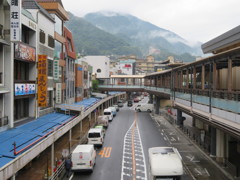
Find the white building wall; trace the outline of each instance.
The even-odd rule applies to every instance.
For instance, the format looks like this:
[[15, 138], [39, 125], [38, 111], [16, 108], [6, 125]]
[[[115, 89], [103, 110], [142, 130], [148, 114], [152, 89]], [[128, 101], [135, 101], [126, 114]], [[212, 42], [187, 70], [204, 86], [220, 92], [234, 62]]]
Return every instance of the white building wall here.
[[[108, 57], [104, 56], [87, 56], [83, 58], [85, 62], [86, 62], [93, 67], [93, 71], [94, 75], [96, 72], [97, 78], [108, 78], [109, 76], [110, 63], [110, 59]], [[98, 70], [101, 70], [101, 72], [96, 71]]]

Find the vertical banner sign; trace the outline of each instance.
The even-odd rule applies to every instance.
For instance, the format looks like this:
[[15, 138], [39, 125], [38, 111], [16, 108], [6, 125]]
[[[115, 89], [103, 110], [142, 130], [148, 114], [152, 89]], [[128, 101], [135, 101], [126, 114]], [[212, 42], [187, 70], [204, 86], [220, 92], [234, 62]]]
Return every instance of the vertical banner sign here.
[[11, 4], [10, 11], [10, 26], [11, 36], [10, 40], [13, 41], [19, 41], [21, 40], [20, 36], [21, 38], [21, 4], [22, 4], [21, 0], [10, 0]]
[[46, 107], [47, 105], [47, 56], [45, 55], [38, 55], [38, 106], [41, 107]]
[[61, 103], [62, 97], [61, 99], [62, 95], [62, 84], [60, 83], [56, 83], [56, 104], [61, 104]]
[[53, 69], [54, 67], [54, 72], [53, 76], [54, 80], [58, 80], [59, 78], [59, 60], [54, 60], [54, 64]]

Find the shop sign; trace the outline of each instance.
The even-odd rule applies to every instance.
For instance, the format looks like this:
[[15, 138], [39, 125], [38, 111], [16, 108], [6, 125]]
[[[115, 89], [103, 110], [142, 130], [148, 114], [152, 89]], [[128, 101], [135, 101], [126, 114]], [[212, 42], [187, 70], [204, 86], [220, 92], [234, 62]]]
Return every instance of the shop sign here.
[[59, 78], [59, 60], [54, 60], [53, 71], [54, 69], [53, 73], [54, 72], [53, 76], [54, 80], [58, 80]]
[[35, 92], [35, 84], [27, 84], [15, 83], [15, 96], [24, 95], [35, 94], [36, 90]]
[[15, 57], [14, 55], [15, 59], [16, 59], [28, 61], [35, 62], [36, 60], [36, 53], [35, 48], [29, 46], [22, 43], [16, 43], [15, 46]]
[[46, 107], [47, 105], [47, 56], [45, 55], [38, 55], [38, 106], [41, 107]]
[[126, 64], [122, 67], [125, 68], [131, 68], [132, 67], [131, 64]]
[[21, 4], [22, 4], [21, 0], [11, 0], [10, 3], [11, 1], [10, 8], [10, 36], [11, 34], [10, 40], [13, 41], [20, 41], [21, 39]]
[[56, 104], [61, 104], [61, 101], [62, 97], [61, 99], [62, 95], [62, 84], [60, 83], [56, 83]]

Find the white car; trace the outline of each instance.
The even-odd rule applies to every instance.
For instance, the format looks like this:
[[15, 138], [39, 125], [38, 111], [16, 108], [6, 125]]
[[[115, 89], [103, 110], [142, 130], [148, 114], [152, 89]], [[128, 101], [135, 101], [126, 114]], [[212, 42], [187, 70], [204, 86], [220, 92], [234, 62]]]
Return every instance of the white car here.
[[117, 113], [119, 110], [119, 109], [118, 105], [113, 105], [114, 108], [115, 106]]
[[153, 104], [138, 104], [136, 108], [134, 109], [139, 112], [145, 111], [150, 112], [154, 111], [153, 110]]
[[104, 109], [104, 115], [108, 116], [110, 122], [111, 121], [113, 120], [113, 114], [111, 109]]
[[113, 116], [114, 118], [117, 114], [117, 111], [115, 107], [113, 106], [112, 106], [107, 109], [111, 109]]

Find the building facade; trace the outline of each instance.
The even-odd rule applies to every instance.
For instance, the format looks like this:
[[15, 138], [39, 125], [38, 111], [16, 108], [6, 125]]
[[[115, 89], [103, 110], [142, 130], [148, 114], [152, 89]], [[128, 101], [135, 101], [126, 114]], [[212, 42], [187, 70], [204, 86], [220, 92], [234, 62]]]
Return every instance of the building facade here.
[[6, 129], [9, 125], [13, 126], [13, 96], [10, 92], [13, 88], [13, 78], [6, 74], [13, 71], [12, 68], [13, 67], [12, 60], [12, 52], [10, 40], [10, 5], [8, 1], [4, 0], [0, 2], [0, 131]]

